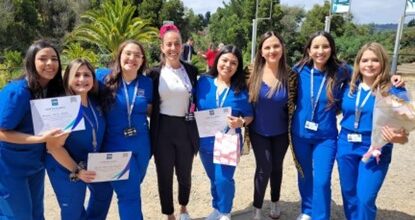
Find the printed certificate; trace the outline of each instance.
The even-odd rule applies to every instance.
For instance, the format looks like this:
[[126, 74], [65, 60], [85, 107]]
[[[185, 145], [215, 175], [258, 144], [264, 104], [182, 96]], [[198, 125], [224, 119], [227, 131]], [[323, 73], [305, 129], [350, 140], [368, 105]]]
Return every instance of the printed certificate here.
[[129, 178], [130, 164], [131, 157], [132, 153], [130, 150], [126, 152], [121, 152], [99, 153], [88, 153], [87, 171], [96, 171], [96, 178], [91, 182], [101, 182], [112, 181], [125, 180]]
[[227, 122], [228, 118], [231, 114], [231, 107], [226, 107], [222, 108], [219, 108], [201, 111], [196, 111], [195, 113], [195, 117], [200, 138], [207, 137], [211, 137], [215, 136], [216, 132], [224, 130], [227, 126]]
[[63, 97], [50, 98], [31, 100], [30, 103], [35, 136], [36, 135], [40, 135], [49, 130], [54, 129], [60, 129], [64, 131], [72, 131], [85, 130], [85, 125], [81, 105], [81, 100], [80, 96], [65, 96]]

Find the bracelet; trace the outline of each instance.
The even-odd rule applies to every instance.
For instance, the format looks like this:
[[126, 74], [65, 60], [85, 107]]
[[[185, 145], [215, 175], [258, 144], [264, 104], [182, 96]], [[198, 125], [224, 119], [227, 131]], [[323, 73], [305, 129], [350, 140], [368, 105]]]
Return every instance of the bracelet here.
[[241, 117], [243, 124], [242, 122], [242, 127], [246, 127], [246, 122], [244, 118], [242, 117]]
[[79, 180], [78, 173], [79, 175], [80, 171], [85, 169], [85, 165], [82, 161], [78, 163], [76, 167], [69, 175], [69, 177], [70, 181], [75, 182]]

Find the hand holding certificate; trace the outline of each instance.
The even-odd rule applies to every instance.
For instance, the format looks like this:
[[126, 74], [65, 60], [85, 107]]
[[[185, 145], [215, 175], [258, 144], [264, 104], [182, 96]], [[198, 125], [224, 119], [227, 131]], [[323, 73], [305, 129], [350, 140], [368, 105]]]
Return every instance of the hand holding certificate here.
[[91, 182], [101, 182], [112, 181], [125, 180], [129, 178], [130, 165], [130, 161], [132, 153], [130, 150], [126, 152], [122, 152], [100, 153], [89, 153], [88, 156], [87, 171], [95, 171], [96, 173], [95, 179]]
[[207, 137], [211, 137], [215, 136], [216, 132], [221, 131], [228, 126], [227, 122], [229, 118], [227, 117], [231, 115], [231, 107], [226, 107], [222, 108], [219, 108], [201, 111], [196, 111], [195, 114], [196, 121], [199, 134], [200, 138]]
[[82, 113], [81, 104], [81, 100], [80, 96], [66, 96], [62, 97], [32, 100], [30, 102], [34, 131], [35, 135], [39, 135], [43, 134], [47, 131], [54, 129], [60, 129], [63, 131], [72, 131], [83, 130], [85, 129], [85, 125]]

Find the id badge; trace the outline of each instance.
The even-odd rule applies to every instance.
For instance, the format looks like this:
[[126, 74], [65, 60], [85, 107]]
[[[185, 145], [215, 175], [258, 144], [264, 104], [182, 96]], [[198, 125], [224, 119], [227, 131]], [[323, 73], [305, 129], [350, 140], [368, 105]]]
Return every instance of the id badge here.
[[305, 128], [313, 131], [317, 131], [318, 129], [318, 123], [317, 123], [310, 121], [306, 121], [305, 126]]
[[125, 137], [128, 137], [135, 136], [137, 132], [135, 128], [133, 127], [128, 127], [130, 128], [125, 128], [123, 132]]
[[357, 143], [363, 142], [362, 141], [362, 135], [360, 134], [355, 133], [351, 133], [347, 135], [347, 138], [348, 142]]
[[186, 113], [185, 116], [185, 121], [191, 121], [195, 120], [195, 117], [194, 112], [188, 112], [190, 113]]

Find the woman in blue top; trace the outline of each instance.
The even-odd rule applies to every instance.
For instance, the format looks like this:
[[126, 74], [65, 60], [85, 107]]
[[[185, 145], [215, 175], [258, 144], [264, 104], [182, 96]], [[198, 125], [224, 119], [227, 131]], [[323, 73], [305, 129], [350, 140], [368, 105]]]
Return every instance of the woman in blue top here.
[[132, 156], [130, 162], [129, 180], [115, 181], [111, 183], [118, 198], [118, 206], [120, 219], [124, 220], [137, 219], [143, 219], [141, 207], [141, 195], [140, 186], [145, 176], [151, 154], [147, 114], [151, 111], [152, 93], [152, 80], [142, 74], [146, 68], [146, 56], [142, 45], [136, 41], [132, 40], [128, 40], [120, 44], [117, 54], [110, 72], [101, 70], [97, 73], [98, 77], [105, 88], [104, 104], [107, 127], [104, 137], [103, 145], [104, 151], [113, 152], [132, 151]]
[[[88, 157], [88, 153], [97, 152], [101, 151], [101, 146], [104, 135], [105, 127], [105, 121], [103, 113], [97, 102], [98, 85], [95, 76], [94, 69], [88, 61], [84, 59], [75, 59], [66, 68], [63, 79], [63, 84], [67, 95], [80, 95], [81, 99], [81, 106], [85, 123], [85, 130], [72, 132], [63, 136], [64, 143], [51, 142], [47, 142], [47, 147], [49, 155], [46, 156], [46, 166], [49, 178], [56, 195], [61, 211], [61, 220], [68, 220], [105, 219], [109, 208], [112, 196], [112, 186], [108, 183], [90, 183], [95, 177], [95, 171], [86, 171], [86, 164]], [[84, 204], [86, 188], [87, 186], [91, 192], [87, 209], [85, 211]]]
[[253, 204], [254, 208], [253, 219], [257, 220], [262, 219], [261, 210], [266, 188], [269, 180], [271, 185], [271, 205], [269, 217], [273, 218], [279, 218], [281, 212], [279, 202], [283, 168], [283, 162], [289, 143], [288, 132], [289, 130], [288, 125], [294, 109], [288, 107], [294, 105], [292, 98], [296, 91], [296, 87], [289, 83], [294, 81], [297, 75], [290, 71], [286, 63], [285, 46], [282, 38], [276, 32], [269, 31], [264, 34], [261, 37], [253, 68], [249, 81], [249, 100], [254, 106], [254, 120], [250, 126], [249, 134], [256, 161], [256, 168], [254, 182], [255, 187]]
[[[202, 110], [213, 109], [223, 107], [232, 107], [232, 114], [227, 121], [229, 128], [236, 129], [237, 134], [242, 133], [240, 128], [250, 123], [253, 118], [253, 110], [251, 105], [248, 101], [248, 95], [245, 78], [245, 73], [242, 68], [243, 66], [241, 51], [232, 45], [227, 45], [221, 49], [216, 57], [214, 66], [210, 71], [208, 75], [201, 76], [198, 81], [196, 101], [198, 110]], [[236, 167], [232, 166], [217, 164], [213, 164], [213, 155], [214, 141], [215, 137], [207, 137], [205, 138], [200, 138], [200, 157], [206, 172], [211, 182], [211, 193], [213, 198], [212, 205], [215, 210], [205, 219], [210, 220], [218, 219], [221, 220], [231, 220], [231, 212], [235, 190], [235, 183], [233, 178]]]
[[61, 131], [55, 130], [46, 133], [40, 136], [34, 136], [34, 133], [30, 108], [30, 100], [35, 99], [51, 97], [55, 97], [64, 94], [63, 90], [61, 72], [61, 65], [58, 52], [53, 45], [43, 39], [32, 44], [27, 51], [24, 63], [24, 74], [20, 79], [10, 82], [0, 93], [0, 196], [0, 219], [29, 220], [40, 220], [44, 219], [43, 212], [44, 179], [45, 175], [44, 164], [45, 147], [44, 142], [55, 138]]
[[375, 100], [375, 94], [378, 89], [382, 94], [386, 95], [391, 88], [389, 69], [390, 70], [388, 55], [383, 46], [375, 42], [366, 44], [361, 48], [356, 57], [354, 66], [354, 70], [350, 84], [345, 89], [343, 94], [341, 107], [343, 115], [338, 142], [338, 146], [337, 159], [345, 214], [347, 219], [372, 220], [376, 219], [376, 207], [375, 203], [377, 195], [381, 187], [388, 170], [389, 165], [391, 161], [392, 143], [404, 143], [408, 140], [405, 132], [394, 129], [387, 126], [383, 127], [383, 138], [390, 143], [383, 147], [379, 165], [374, 158], [367, 163], [361, 161], [362, 157], [367, 151], [371, 144], [371, 136], [373, 111]]
[[325, 32], [317, 32], [310, 37], [305, 47], [303, 57], [298, 64], [294, 66], [293, 70], [298, 73], [298, 92], [296, 109], [292, 121], [292, 139], [296, 158], [301, 166], [303, 173], [298, 173], [298, 181], [301, 198], [301, 206], [302, 214], [296, 219], [301, 220], [312, 220], [330, 219], [331, 185], [331, 175], [336, 153], [337, 139], [336, 116], [338, 101], [340, 99], [342, 85], [348, 82], [351, 71], [346, 64], [340, 62], [336, 56], [336, 49], [334, 41], [331, 35]]

